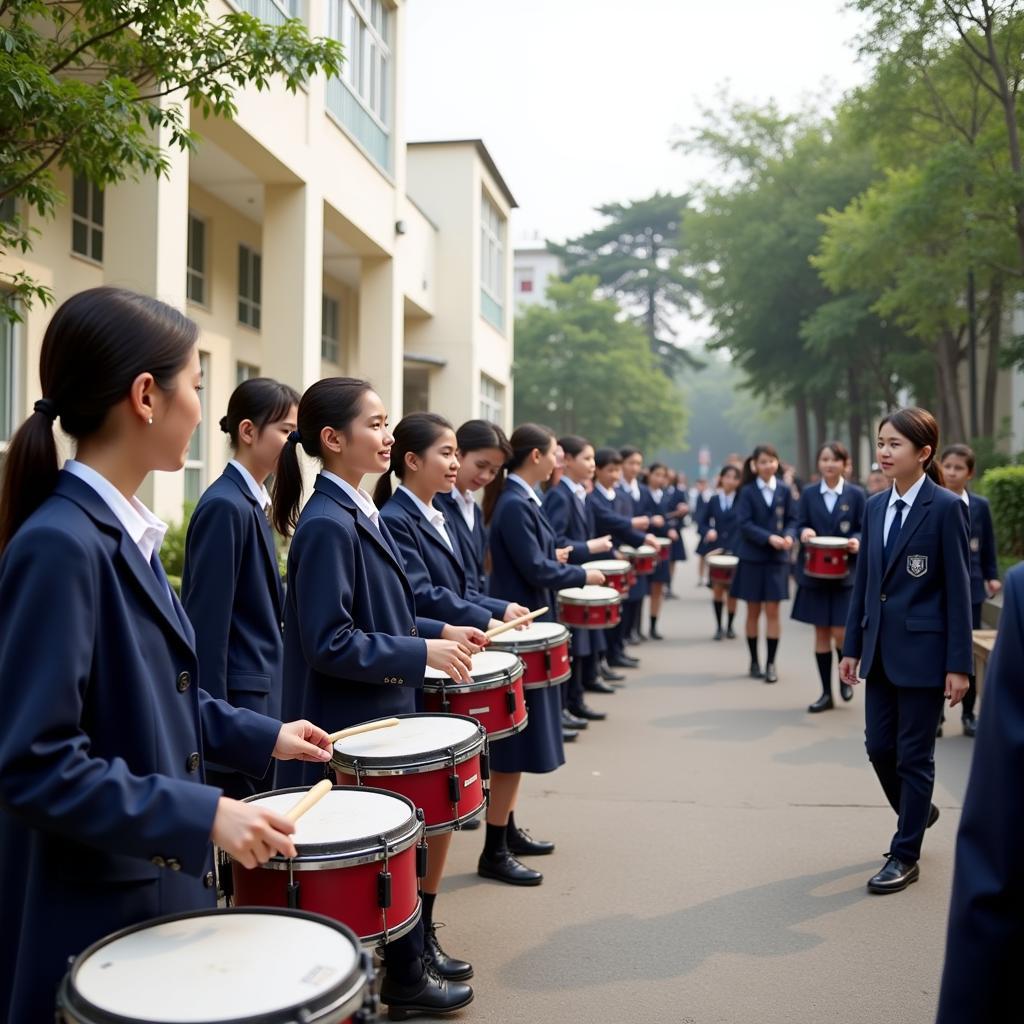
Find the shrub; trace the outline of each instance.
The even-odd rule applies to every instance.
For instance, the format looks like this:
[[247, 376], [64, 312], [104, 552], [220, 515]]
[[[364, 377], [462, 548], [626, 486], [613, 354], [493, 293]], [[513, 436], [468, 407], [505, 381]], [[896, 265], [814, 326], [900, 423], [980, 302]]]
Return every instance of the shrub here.
[[183, 514], [181, 522], [170, 525], [160, 550], [160, 558], [165, 572], [169, 578], [176, 578], [180, 581], [184, 571], [185, 542], [189, 522], [195, 507], [194, 503], [188, 502], [183, 507]]
[[1006, 466], [987, 470], [982, 480], [984, 492], [991, 505], [998, 547], [1001, 554], [1018, 559], [1024, 558], [1024, 466]]

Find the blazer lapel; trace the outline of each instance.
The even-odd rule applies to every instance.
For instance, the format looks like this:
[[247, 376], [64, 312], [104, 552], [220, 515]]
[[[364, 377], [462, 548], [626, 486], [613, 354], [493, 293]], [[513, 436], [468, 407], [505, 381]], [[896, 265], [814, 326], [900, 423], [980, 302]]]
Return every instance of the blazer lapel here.
[[283, 616], [283, 589], [278, 568], [277, 553], [274, 545], [272, 529], [264, 511], [245, 481], [233, 466], [229, 464], [223, 473], [236, 485], [243, 496], [251, 505], [255, 519], [257, 532], [260, 536], [265, 558], [265, 562], [278, 616]]
[[451, 548], [446, 544], [436, 529], [424, 517], [419, 509], [412, 502], [404, 492], [396, 491], [392, 499], [398, 502], [405, 511], [409, 514], [428, 542], [444, 553], [447, 558], [454, 562], [461, 574], [464, 569], [461, 559], [455, 554], [456, 541], [453, 539]]
[[904, 551], [914, 534], [930, 513], [930, 506], [932, 502], [935, 484], [927, 477], [917, 497], [906, 515], [883, 574], [883, 581], [899, 562]]

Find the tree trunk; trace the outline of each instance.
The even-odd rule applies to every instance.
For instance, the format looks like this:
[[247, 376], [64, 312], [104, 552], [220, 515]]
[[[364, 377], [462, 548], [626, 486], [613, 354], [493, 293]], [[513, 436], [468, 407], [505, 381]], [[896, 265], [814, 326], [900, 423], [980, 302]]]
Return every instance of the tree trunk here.
[[794, 406], [796, 434], [796, 474], [806, 481], [810, 473], [810, 466], [808, 408], [806, 397], [801, 394], [795, 399]]
[[1001, 278], [996, 276], [990, 289], [987, 304], [987, 317], [985, 327], [987, 346], [987, 356], [981, 409], [982, 435], [995, 440], [996, 430], [996, 410], [998, 375], [1000, 365], [1003, 307], [1003, 287]]
[[815, 424], [815, 437], [814, 450], [817, 451], [825, 444], [828, 439], [829, 430], [828, 425], [828, 412], [827, 405], [823, 397], [816, 396], [813, 402], [813, 413]]
[[962, 356], [959, 336], [951, 330], [945, 330], [939, 338], [936, 363], [938, 390], [940, 405], [940, 435], [946, 443], [965, 442], [968, 438], [958, 383], [958, 371]]
[[861, 472], [861, 447], [863, 428], [863, 421], [861, 415], [861, 402], [859, 382], [855, 368], [850, 366], [847, 372], [848, 426], [851, 460], [851, 471], [854, 479], [863, 479], [867, 474]]

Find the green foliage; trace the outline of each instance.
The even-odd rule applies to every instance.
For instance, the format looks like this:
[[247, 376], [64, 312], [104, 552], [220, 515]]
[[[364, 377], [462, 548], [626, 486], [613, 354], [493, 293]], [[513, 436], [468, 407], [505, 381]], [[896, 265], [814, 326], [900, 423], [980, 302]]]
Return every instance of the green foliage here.
[[544, 422], [560, 433], [580, 433], [597, 445], [631, 443], [648, 450], [680, 444], [686, 419], [678, 391], [657, 365], [641, 328], [622, 317], [615, 301], [594, 296], [599, 284], [597, 277], [584, 275], [567, 282], [552, 282], [547, 292], [552, 307], [533, 306], [516, 322], [515, 397], [515, 420]]
[[195, 503], [186, 502], [183, 507], [183, 513], [181, 521], [174, 524], [170, 524], [160, 550], [160, 559], [165, 572], [169, 578], [175, 578], [179, 581], [176, 589], [180, 591], [180, 580], [183, 575], [185, 554], [185, 543], [189, 523], [195, 508]]
[[[85, 0], [79, 3], [56, 3], [45, 0], [9, 0], [0, 6], [0, 200], [21, 201], [12, 220], [0, 223], [0, 253], [32, 251], [33, 233], [26, 224], [26, 207], [49, 219], [65, 198], [55, 184], [54, 170], [67, 167], [101, 186], [131, 178], [167, 172], [165, 147], [192, 148], [195, 138], [184, 117], [190, 105], [206, 116], [233, 117], [237, 91], [249, 86], [266, 91], [274, 82], [293, 92], [314, 73], [338, 74], [343, 59], [340, 44], [328, 39], [311, 40], [298, 19], [273, 27], [246, 13], [232, 12], [216, 19], [209, 17], [206, 0]], [[19, 308], [51, 300], [50, 291], [26, 274], [5, 272], [0, 275], [0, 316], [20, 320]]]
[[1018, 560], [1024, 557], [1024, 466], [1006, 466], [987, 470], [982, 480], [984, 492], [991, 504], [991, 509], [1000, 553]]

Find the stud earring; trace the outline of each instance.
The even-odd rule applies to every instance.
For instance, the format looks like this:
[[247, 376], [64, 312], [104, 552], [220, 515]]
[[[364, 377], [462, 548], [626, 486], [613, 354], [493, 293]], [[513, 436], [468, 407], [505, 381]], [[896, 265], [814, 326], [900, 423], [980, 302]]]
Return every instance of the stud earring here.
[[153, 425], [153, 423], [154, 421], [152, 416], [150, 416], [148, 420], [148, 425]]

